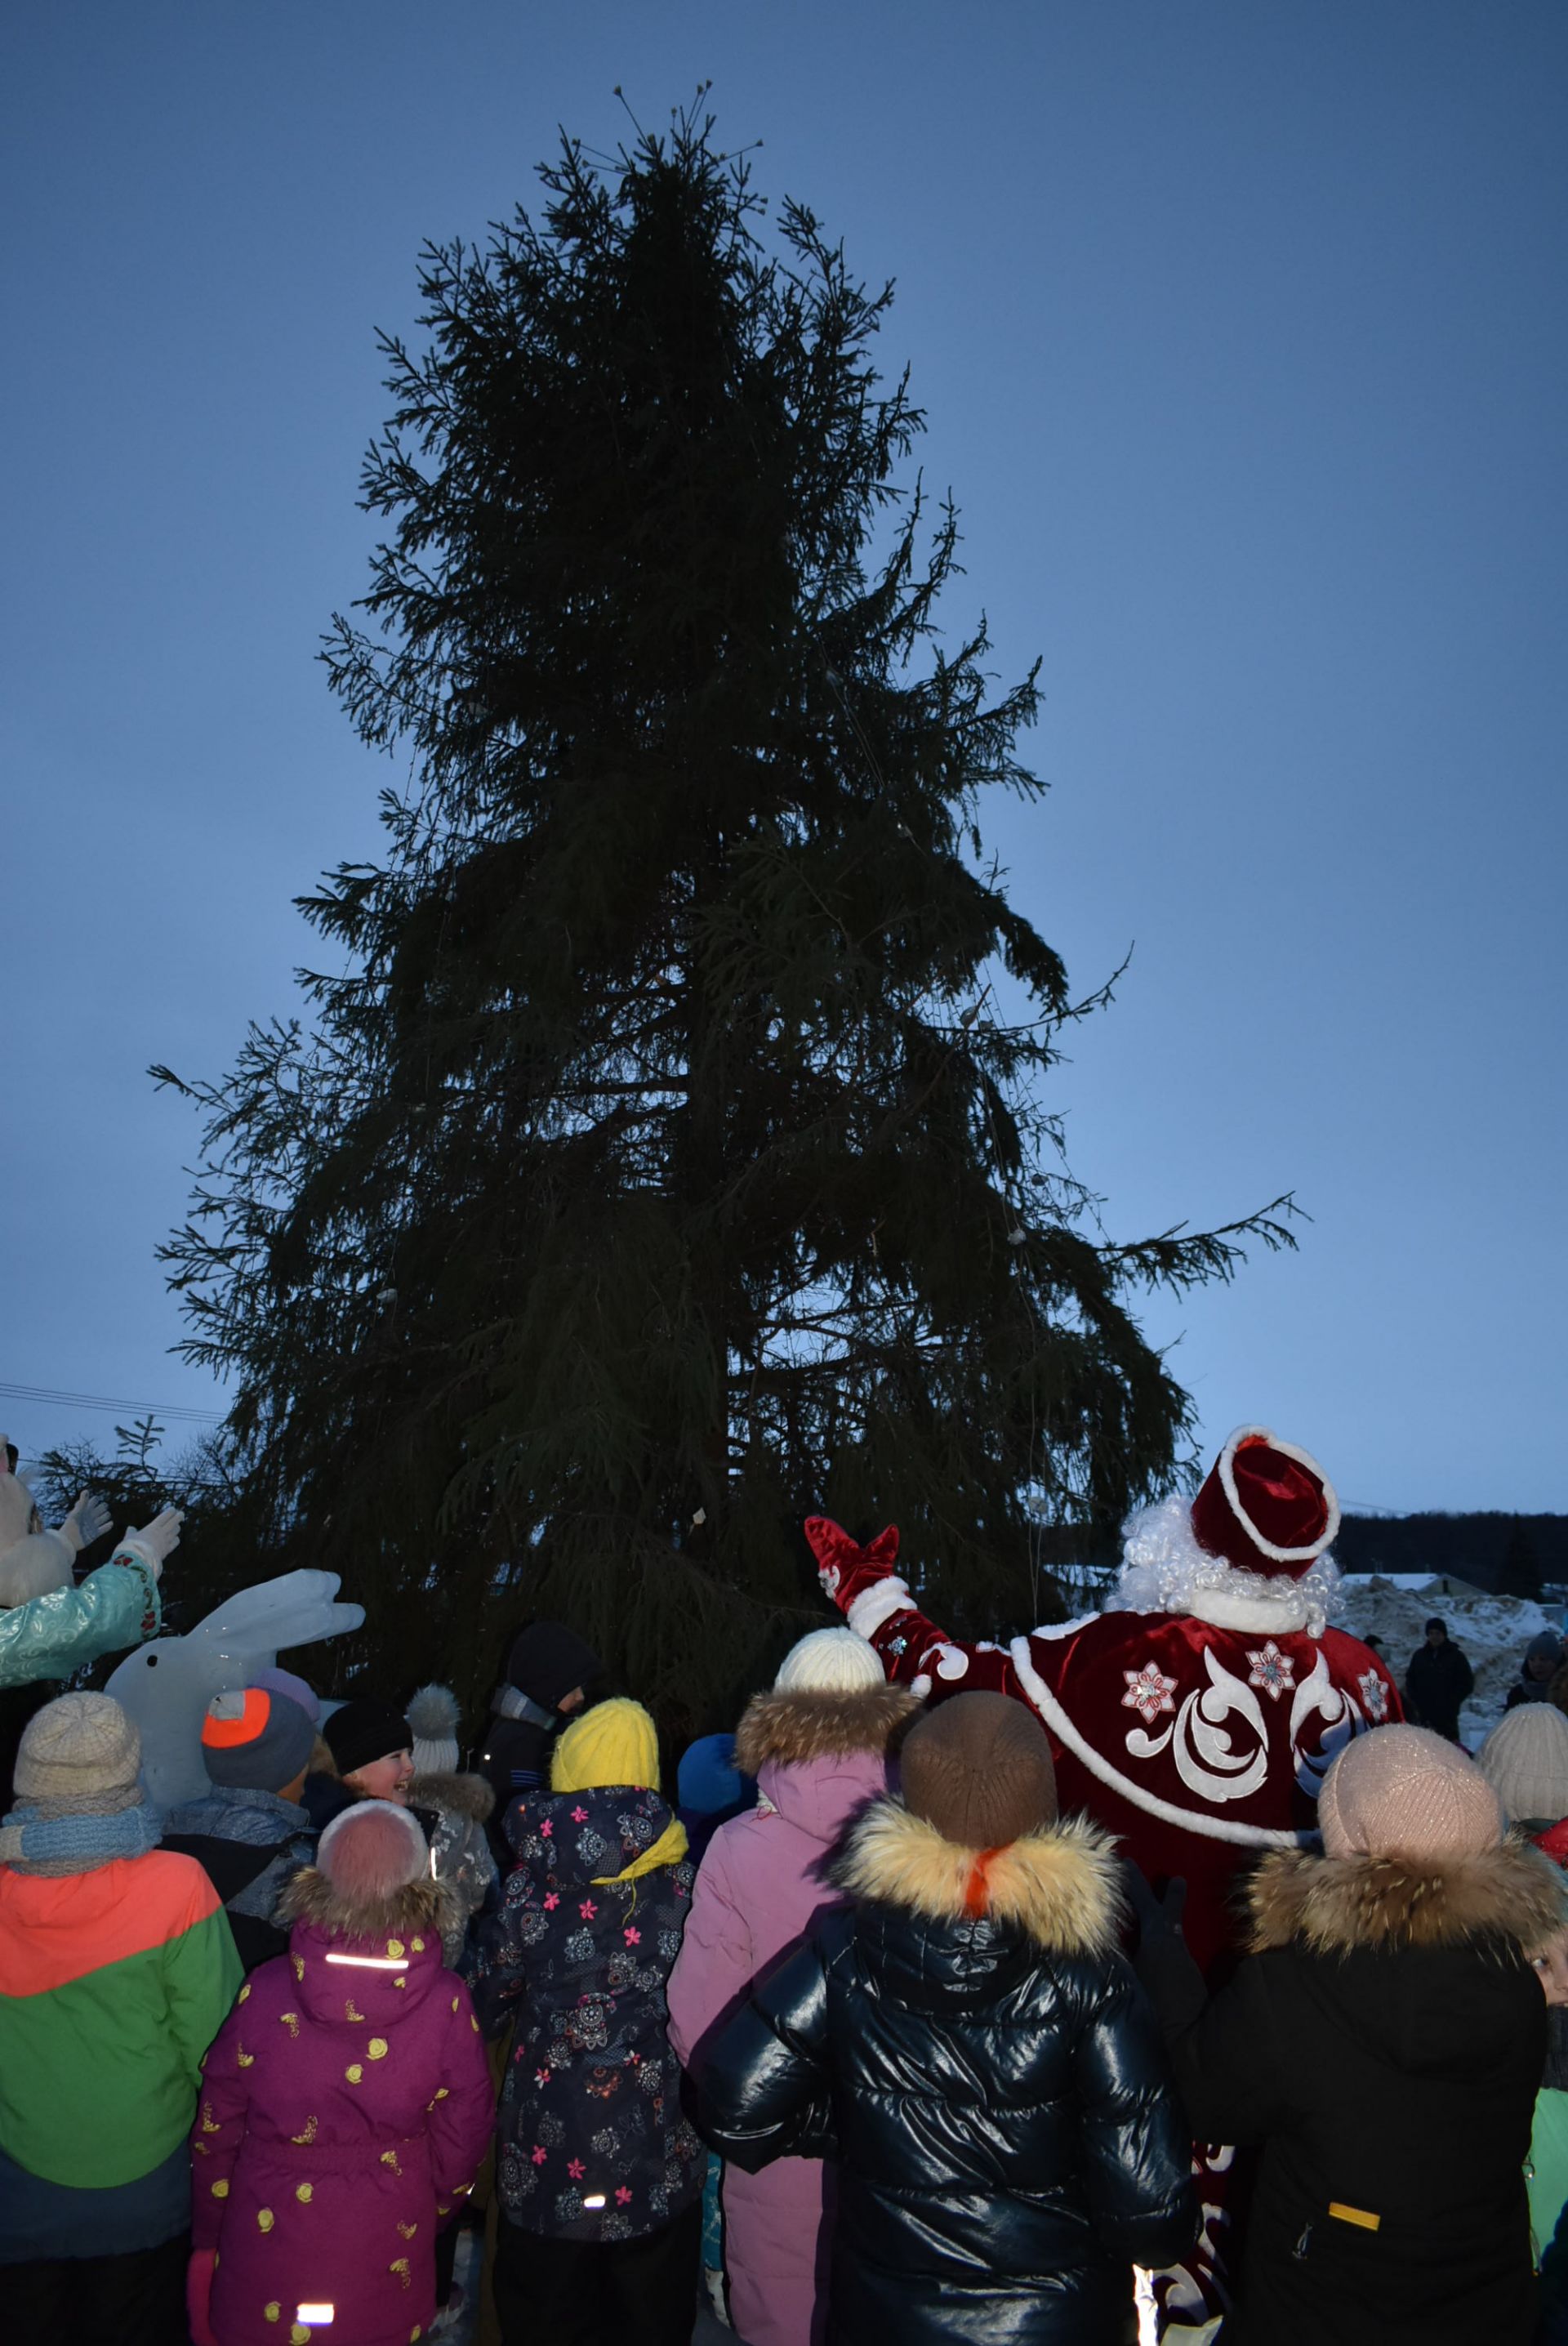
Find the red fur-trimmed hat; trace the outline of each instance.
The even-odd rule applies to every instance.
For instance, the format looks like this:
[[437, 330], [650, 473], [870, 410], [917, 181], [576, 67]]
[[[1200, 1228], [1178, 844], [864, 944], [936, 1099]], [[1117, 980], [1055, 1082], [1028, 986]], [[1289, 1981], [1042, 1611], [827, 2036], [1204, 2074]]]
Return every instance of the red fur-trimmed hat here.
[[1302, 1577], [1333, 1541], [1341, 1516], [1335, 1491], [1319, 1464], [1304, 1450], [1259, 1427], [1244, 1427], [1230, 1435], [1190, 1508], [1193, 1533], [1200, 1548], [1238, 1568], [1268, 1576]]

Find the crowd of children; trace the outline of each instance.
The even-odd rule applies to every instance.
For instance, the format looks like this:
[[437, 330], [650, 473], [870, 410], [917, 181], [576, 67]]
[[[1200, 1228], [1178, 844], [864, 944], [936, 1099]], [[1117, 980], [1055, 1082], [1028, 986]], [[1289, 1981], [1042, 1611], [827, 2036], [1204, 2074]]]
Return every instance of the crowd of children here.
[[[70, 1691], [36, 1711], [21, 1738], [0, 1843], [0, 2287], [7, 2336], [100, 2346], [420, 2346], [473, 2316], [453, 2278], [459, 2229], [490, 2208], [486, 2332], [510, 2346], [686, 2346], [703, 2270], [723, 2270], [722, 2315], [750, 2346], [868, 2346], [873, 2341], [1108, 2346], [1178, 2329], [1152, 2287], [1215, 2221], [1194, 2137], [1252, 2163], [1228, 2314], [1202, 2333], [1228, 2346], [1559, 2341], [1568, 2331], [1557, 2235], [1568, 2176], [1568, 1722], [1545, 1703], [1513, 1709], [1474, 1761], [1437, 1734], [1389, 1720], [1341, 1737], [1321, 1776], [1317, 1839], [1282, 1835], [1241, 1875], [1245, 1921], [1234, 1960], [1198, 1967], [1182, 1930], [1183, 1885], [1130, 1866], [1105, 1826], [1062, 1810], [1052, 1737], [1017, 1689], [889, 1684], [891, 1661], [851, 1625], [805, 1635], [728, 1737], [693, 1747], [667, 1800], [654, 1721], [567, 1627], [535, 1622], [513, 1645], [475, 1772], [461, 1770], [457, 1704], [443, 1688], [323, 1706], [303, 1678], [270, 1668], [211, 1698], [198, 1730], [208, 1792], [161, 1815], [148, 1803], [136, 1723], [109, 1695]], [[911, 1606], [880, 1596], [876, 1628]]]

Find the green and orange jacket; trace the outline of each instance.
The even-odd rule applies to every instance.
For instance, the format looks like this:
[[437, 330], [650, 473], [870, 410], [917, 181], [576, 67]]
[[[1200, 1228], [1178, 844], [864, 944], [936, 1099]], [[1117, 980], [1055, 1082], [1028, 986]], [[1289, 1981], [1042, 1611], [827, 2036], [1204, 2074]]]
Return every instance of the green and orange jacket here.
[[147, 2175], [175, 2151], [193, 2123], [202, 2058], [232, 2005], [243, 1975], [227, 1918], [205, 1871], [191, 1858], [160, 1850], [67, 1876], [48, 1879], [0, 1865], [0, 2149], [32, 2175], [76, 2188], [111, 2188]]

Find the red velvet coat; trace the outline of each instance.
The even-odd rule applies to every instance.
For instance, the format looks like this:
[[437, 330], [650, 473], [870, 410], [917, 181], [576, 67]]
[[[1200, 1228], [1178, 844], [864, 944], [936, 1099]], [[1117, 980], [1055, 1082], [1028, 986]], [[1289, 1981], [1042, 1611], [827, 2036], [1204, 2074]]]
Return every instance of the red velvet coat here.
[[[1184, 1931], [1206, 1975], [1235, 1950], [1237, 1927], [1230, 1902], [1236, 1874], [1265, 1849], [1296, 1845], [1315, 1831], [1317, 1790], [1334, 1757], [1352, 1735], [1402, 1715], [1396, 1686], [1378, 1656], [1345, 1632], [1221, 1627], [1191, 1614], [1106, 1611], [1014, 1638], [1010, 1646], [957, 1641], [920, 1611], [893, 1569], [896, 1535], [863, 1549], [815, 1527], [824, 1586], [899, 1682], [928, 1681], [931, 1700], [963, 1691], [999, 1690], [1032, 1704], [1052, 1739], [1062, 1810], [1082, 1810], [1117, 1835], [1123, 1850], [1153, 1882], [1179, 1875], [1189, 1884]], [[1258, 1618], [1269, 1610], [1260, 1589]]]

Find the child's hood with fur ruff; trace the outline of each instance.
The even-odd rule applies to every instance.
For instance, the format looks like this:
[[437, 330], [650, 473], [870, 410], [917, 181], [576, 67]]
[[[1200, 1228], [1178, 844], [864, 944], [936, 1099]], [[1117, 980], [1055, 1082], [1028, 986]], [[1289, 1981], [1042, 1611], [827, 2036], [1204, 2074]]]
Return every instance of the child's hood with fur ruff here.
[[853, 1831], [833, 1873], [838, 1885], [851, 1896], [906, 1910], [933, 1922], [958, 1923], [983, 1919], [1017, 1928], [1044, 1953], [1096, 1959], [1115, 1952], [1125, 1911], [1113, 1838], [1077, 1815], [985, 1854], [946, 1840], [932, 1825], [891, 1798], [875, 1803]]
[[1247, 1885], [1250, 1948], [1257, 1953], [1298, 1941], [1317, 1953], [1343, 1953], [1356, 1949], [1451, 1946], [1486, 1938], [1512, 1940], [1531, 1954], [1568, 1922], [1568, 1894], [1561, 1872], [1535, 1849], [1506, 1841], [1492, 1851], [1421, 1867], [1400, 1860], [1360, 1856], [1334, 1858], [1296, 1851], [1273, 1851], [1262, 1861]]
[[404, 1796], [410, 1808], [453, 1811], [481, 1826], [489, 1821], [495, 1804], [494, 1791], [484, 1777], [469, 1772], [431, 1770], [415, 1775], [405, 1789]]
[[903, 1688], [888, 1685], [853, 1691], [773, 1690], [755, 1695], [744, 1713], [735, 1738], [735, 1764], [743, 1773], [755, 1777], [766, 1763], [790, 1766], [863, 1752], [881, 1757], [895, 1748], [900, 1734], [922, 1709], [920, 1699]]

